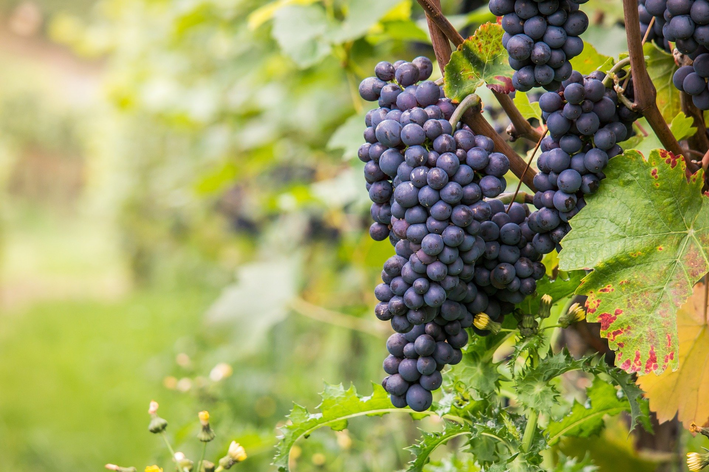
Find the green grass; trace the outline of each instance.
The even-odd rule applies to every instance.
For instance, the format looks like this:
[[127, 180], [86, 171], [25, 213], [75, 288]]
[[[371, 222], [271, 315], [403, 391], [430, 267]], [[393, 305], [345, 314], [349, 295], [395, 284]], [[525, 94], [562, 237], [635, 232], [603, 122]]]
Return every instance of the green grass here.
[[[170, 293], [138, 293], [118, 302], [80, 301], [63, 301], [39, 304], [25, 310], [0, 316], [0, 455], [0, 470], [28, 471], [80, 471], [99, 470], [107, 462], [138, 465], [149, 463], [160, 449], [157, 438], [147, 432], [147, 406], [151, 398], [176, 399], [179, 395], [169, 392], [161, 385], [165, 364], [172, 361], [164, 355], [173, 351], [176, 340], [198, 331], [202, 314], [214, 298], [216, 293], [194, 293], [187, 290]], [[170, 413], [179, 401], [166, 401], [161, 408], [162, 415], [170, 418]]]

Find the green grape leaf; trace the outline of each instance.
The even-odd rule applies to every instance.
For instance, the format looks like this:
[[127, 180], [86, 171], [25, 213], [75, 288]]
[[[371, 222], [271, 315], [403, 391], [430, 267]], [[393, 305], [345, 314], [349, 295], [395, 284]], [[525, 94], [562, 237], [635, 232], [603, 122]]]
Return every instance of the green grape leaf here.
[[[346, 391], [342, 385], [326, 385], [322, 397], [322, 401], [318, 408], [321, 412], [311, 413], [305, 408], [296, 404], [288, 417], [290, 422], [281, 428], [276, 454], [273, 460], [273, 465], [277, 467], [280, 472], [287, 472], [289, 455], [292, 448], [299, 438], [308, 436], [314, 431], [323, 427], [329, 427], [337, 431], [347, 428], [347, 421], [352, 418], [362, 416], [379, 416], [393, 412], [413, 413], [411, 409], [398, 409], [393, 406], [386, 392], [381, 385], [373, 384], [373, 394], [369, 396], [358, 395], [353, 385]], [[425, 415], [432, 415], [432, 412], [425, 412]]]
[[420, 472], [428, 461], [431, 454], [438, 447], [445, 444], [450, 440], [456, 437], [474, 434], [468, 425], [464, 425], [453, 422], [446, 422], [443, 431], [431, 433], [422, 430], [422, 439], [414, 445], [407, 448], [414, 455], [414, 459], [408, 464], [407, 472]]
[[332, 150], [343, 149], [343, 159], [347, 160], [356, 158], [358, 150], [362, 143], [362, 128], [365, 118], [366, 112], [350, 116], [332, 135], [327, 144], [327, 149]]
[[660, 49], [650, 41], [644, 45], [644, 51], [648, 73], [657, 91], [657, 95], [656, 102], [666, 122], [671, 123], [676, 116], [680, 113], [680, 93], [674, 86], [672, 80], [674, 73], [677, 69], [673, 56]]
[[558, 453], [559, 456], [557, 464], [553, 472], [596, 472], [600, 469], [592, 463], [593, 462], [588, 453], [583, 459], [579, 460], [578, 458], [567, 456], [560, 451]]
[[538, 101], [531, 103], [527, 94], [523, 92], [517, 91], [513, 100], [515, 105], [521, 113], [524, 118], [527, 119], [536, 118], [542, 124], [542, 114]]
[[618, 398], [618, 392], [614, 385], [610, 384], [598, 377], [595, 377], [592, 386], [587, 389], [587, 394], [590, 404], [588, 408], [576, 400], [570, 413], [560, 421], [550, 421], [547, 431], [549, 435], [549, 445], [555, 444], [564, 436], [586, 437], [599, 434], [605, 425], [604, 420], [605, 415], [614, 416], [631, 409], [626, 397]]
[[694, 120], [692, 117], [688, 117], [684, 112], [680, 112], [677, 116], [674, 117], [670, 125], [670, 129], [675, 137], [678, 141], [692, 136], [696, 133], [697, 129], [694, 125]]
[[[337, 44], [356, 39], [362, 36], [384, 16], [387, 12], [396, 7], [402, 0], [350, 0], [346, 2], [346, 16], [343, 22], [335, 29], [331, 30], [329, 38], [333, 43]], [[308, 29], [310, 24], [304, 23], [298, 25], [301, 29]], [[302, 25], [309, 25], [305, 28]]]
[[538, 314], [541, 298], [543, 295], [547, 294], [551, 296], [554, 303], [558, 302], [563, 299], [574, 293], [580, 284], [585, 275], [584, 271], [561, 272], [553, 279], [547, 276], [538, 281], [536, 290], [537, 296], [533, 297], [529, 297], [521, 304], [521, 308], [527, 313], [534, 314]]
[[306, 68], [317, 63], [329, 54], [332, 48], [326, 37], [331, 28], [330, 23], [326, 16], [325, 11], [321, 6], [313, 5], [290, 5], [279, 9], [274, 14], [274, 20], [272, 35], [279, 45], [284, 54], [291, 58], [299, 67]]
[[584, 41], [584, 48], [581, 54], [575, 57], [570, 61], [574, 70], [584, 75], [586, 75], [596, 70], [601, 70], [605, 71], [611, 68], [614, 62], [613, 58], [599, 53], [593, 45]]
[[509, 79], [511, 78], [513, 71], [508, 65], [507, 54], [501, 43], [504, 32], [501, 26], [495, 23], [485, 23], [478, 28], [473, 36], [469, 38], [453, 52], [450, 61], [445, 68], [445, 95], [457, 103], [477, 90], [477, 88], [485, 84], [502, 89], [507, 89], [510, 85]]
[[605, 171], [607, 177], [598, 193], [588, 198], [588, 204], [571, 222], [572, 231], [564, 238], [564, 245], [560, 255], [560, 268], [564, 270], [595, 268], [582, 282], [576, 293], [588, 296], [586, 304], [588, 321], [601, 323], [601, 335], [607, 338], [612, 349], [617, 350], [616, 363], [623, 370], [644, 374], [652, 372], [660, 373], [669, 367], [676, 370], [678, 363], [678, 346], [676, 312], [692, 293], [693, 284], [709, 271], [709, 199], [702, 196], [703, 172], [688, 177], [684, 160], [664, 150], [653, 150], [647, 162], [638, 152], [630, 151], [611, 160]]

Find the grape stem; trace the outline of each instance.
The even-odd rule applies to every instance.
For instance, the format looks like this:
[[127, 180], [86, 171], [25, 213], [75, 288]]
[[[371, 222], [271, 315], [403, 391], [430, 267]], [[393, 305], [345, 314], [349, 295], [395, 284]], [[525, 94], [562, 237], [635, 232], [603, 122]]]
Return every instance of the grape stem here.
[[[451, 51], [450, 46], [445, 38], [451, 42], [458, 48], [466, 40], [455, 28], [442, 13], [440, 9], [440, 1], [436, 0], [417, 0], [426, 13], [430, 33], [434, 48], [435, 53], [443, 75], [445, 65], [449, 62]], [[498, 102], [510, 119], [517, 131], [517, 135], [534, 142], [538, 141], [539, 137], [539, 132], [532, 127], [517, 108], [508, 94], [495, 92], [493, 90], [493, 94]], [[442, 34], [444, 38], [446, 48], [444, 51], [434, 40], [434, 29], [438, 33]], [[439, 53], [448, 52], [442, 63]]]
[[470, 94], [463, 99], [458, 106], [452, 115], [449, 121], [453, 130], [455, 130], [461, 118], [466, 111], [470, 108], [474, 106], [481, 106], [481, 101], [478, 95], [474, 94]]
[[513, 202], [522, 203], [533, 203], [533, 195], [525, 192], [519, 192], [515, 194], [513, 193], [504, 193], [498, 196], [496, 199], [505, 204], [508, 204]]
[[[520, 190], [524, 177], [529, 169], [533, 160], [535, 155], [539, 149], [541, 145], [543, 139], [546, 135], [548, 133], [548, 129], [545, 129], [544, 134], [540, 136], [535, 147], [528, 160], [519, 182], [514, 193], [514, 196], [512, 197], [512, 201], [515, 201], [516, 197]], [[506, 213], [508, 213], [512, 205], [510, 204], [507, 208]]]
[[380, 338], [385, 338], [389, 335], [379, 327], [380, 326], [361, 318], [345, 314], [324, 308], [310, 303], [301, 298], [296, 298], [290, 302], [290, 308], [297, 313], [312, 319], [322, 322], [371, 335]]
[[[427, 24], [437, 62], [442, 76], [445, 74], [445, 67], [450, 59], [452, 52], [450, 44], [445, 34], [436, 24], [428, 10], [426, 10]], [[433, 12], [438, 11], [439, 15], [445, 19], [440, 10], [440, 0], [427, 0]], [[425, 10], [427, 8], [423, 5], [422, 6]]]
[[630, 64], [630, 59], [631, 58], [627, 57], [615, 64], [610, 70], [604, 79], [602, 84], [606, 87], [609, 87], [614, 80], [617, 73], [622, 69]]
[[[634, 86], [635, 102], [632, 109], [641, 112], [655, 132], [665, 149], [678, 156], [684, 156], [684, 152], [665, 121], [656, 103], [656, 90], [648, 74], [644, 56], [638, 9], [638, 0], [623, 0], [624, 16], [630, 61], [633, 74], [632, 78]], [[685, 162], [689, 170], [693, 173], [698, 170], [698, 166], [685, 155]]]

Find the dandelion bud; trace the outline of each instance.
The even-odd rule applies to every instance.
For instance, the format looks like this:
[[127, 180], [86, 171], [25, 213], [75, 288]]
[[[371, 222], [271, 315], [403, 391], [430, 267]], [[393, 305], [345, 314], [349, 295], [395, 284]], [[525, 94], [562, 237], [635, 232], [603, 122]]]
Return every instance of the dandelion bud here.
[[709, 438], [709, 428], [703, 427], [698, 426], [696, 423], [692, 422], [689, 429], [692, 434], [696, 435], [696, 433], [700, 433], [705, 436]]
[[538, 332], [538, 323], [534, 316], [530, 314], [524, 314], [521, 320], [518, 324], [518, 328], [522, 337], [530, 337], [536, 335]]
[[190, 459], [184, 458], [184, 459], [177, 461], [178, 466], [180, 471], [183, 472], [185, 471], [190, 472], [193, 470], [194, 464]]
[[473, 324], [477, 329], [482, 330], [486, 330], [490, 321], [491, 321], [489, 317], [486, 313], [480, 313], [476, 315], [475, 315], [474, 319]]
[[112, 471], [121, 472], [137, 472], [137, 469], [134, 467], [125, 468], [114, 464], [107, 464], [106, 463], [105, 468]]
[[209, 442], [213, 440], [216, 436], [209, 423], [209, 413], [206, 411], [201, 411], [198, 415], [200, 422], [202, 426], [200, 433], [198, 435], [198, 439], [202, 442]]
[[562, 328], [566, 328], [572, 324], [577, 323], [585, 319], [586, 315], [585, 309], [578, 303], [574, 303], [569, 307], [568, 311], [559, 318], [559, 324]]
[[144, 472], [163, 472], [163, 469], [156, 465], [152, 465], [146, 467]]
[[706, 467], [709, 463], [709, 454], [702, 454], [693, 452], [687, 454], [687, 464], [690, 471], [697, 471], [701, 470]]
[[544, 319], [549, 318], [552, 305], [553, 298], [548, 294], [542, 296], [539, 309], [539, 318]]
[[205, 460], [203, 461], [202, 462], [202, 468], [200, 472], [215, 472], [215, 464], [209, 461]]
[[157, 411], [159, 407], [158, 403], [154, 401], [150, 401], [150, 406], [148, 412], [151, 416], [151, 420], [149, 424], [149, 431], [154, 434], [162, 433], [167, 428], [168, 424], [166, 420], [162, 418], [157, 415]]
[[227, 455], [231, 458], [236, 462], [240, 462], [244, 461], [247, 457], [245, 450], [238, 442], [232, 441], [229, 447]]

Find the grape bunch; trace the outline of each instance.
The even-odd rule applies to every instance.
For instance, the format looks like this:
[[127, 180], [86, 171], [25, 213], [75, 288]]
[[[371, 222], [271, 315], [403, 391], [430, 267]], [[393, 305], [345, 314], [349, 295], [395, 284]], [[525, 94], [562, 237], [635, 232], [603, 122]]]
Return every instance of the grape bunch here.
[[579, 9], [579, 5], [588, 0], [490, 0], [489, 9], [494, 15], [502, 17], [501, 24], [505, 32], [502, 41], [509, 54], [509, 64], [516, 71], [512, 79], [513, 86], [517, 90], [525, 92], [540, 86], [550, 91], [558, 90], [562, 82], [570, 77], [573, 69], [569, 61], [581, 53], [584, 45], [579, 35], [586, 31], [589, 23], [587, 15]]
[[[534, 197], [534, 204], [537, 209], [529, 218], [528, 225], [535, 234], [532, 242], [534, 250], [541, 254], [551, 253], [570, 229], [569, 220], [585, 206], [584, 196], [594, 193], [605, 176], [603, 171], [609, 160], [623, 152], [619, 144], [633, 134], [632, 124], [640, 116], [619, 102], [616, 91], [603, 85], [604, 74], [598, 70], [585, 77], [575, 70], [571, 77], [563, 83], [560, 92], [547, 92], [541, 96], [539, 103], [550, 134], [542, 140], [541, 147], [542, 152], [537, 161], [539, 172], [533, 180], [537, 191]], [[625, 93], [632, 99], [633, 91], [631, 83]]]
[[679, 68], [673, 76], [673, 84], [677, 89], [690, 95], [695, 106], [701, 110], [709, 110], [709, 87], [707, 84], [707, 78], [709, 78], [709, 53], [702, 53], [697, 56], [691, 65], [686, 65]]
[[671, 42], [682, 54], [695, 54], [699, 52], [707, 52], [706, 47], [709, 47], [709, 2], [705, 0], [640, 0], [638, 8], [641, 28], [641, 33], [645, 35], [653, 18], [655, 19], [652, 29], [647, 35], [648, 39], [653, 41], [659, 47], [672, 52]]
[[[534, 235], [526, 223], [529, 211], [525, 205], [512, 204], [507, 213], [502, 203], [493, 199], [506, 189], [505, 175], [509, 169], [509, 160], [505, 155], [494, 151], [493, 141], [487, 137], [475, 134], [465, 125], [452, 126], [448, 120], [456, 107], [443, 94], [440, 87], [428, 80], [433, 64], [426, 58], [420, 57], [411, 62], [379, 63], [375, 69], [376, 76], [365, 79], [360, 86], [361, 97], [381, 105], [366, 115], [365, 142], [357, 153], [363, 162], [374, 222], [370, 228], [371, 238], [380, 241], [388, 237], [396, 253], [384, 263], [382, 281], [375, 289], [377, 319], [390, 322], [395, 332], [387, 342], [388, 356], [382, 365], [389, 376], [382, 382], [394, 405], [421, 411], [431, 407], [432, 394], [442, 383], [441, 371], [446, 365], [459, 363], [476, 315], [486, 313], [487, 319], [498, 322], [536, 288], [536, 281], [545, 274], [537, 253], [528, 259]], [[473, 328], [481, 335], [490, 333]]]

